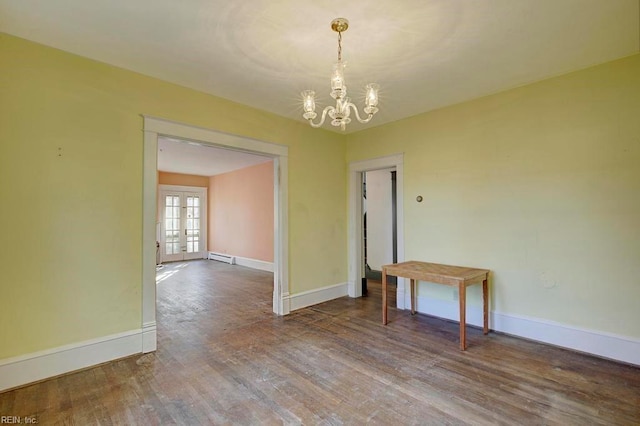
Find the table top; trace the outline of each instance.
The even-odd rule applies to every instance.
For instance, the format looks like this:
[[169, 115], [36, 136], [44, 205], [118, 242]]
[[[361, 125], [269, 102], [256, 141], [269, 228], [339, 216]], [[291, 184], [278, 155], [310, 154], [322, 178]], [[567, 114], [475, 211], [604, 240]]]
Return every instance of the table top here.
[[467, 284], [473, 284], [488, 278], [489, 270], [483, 269], [439, 264], [416, 261], [408, 261], [395, 264], [383, 265], [382, 268], [386, 274], [424, 281], [450, 285]]

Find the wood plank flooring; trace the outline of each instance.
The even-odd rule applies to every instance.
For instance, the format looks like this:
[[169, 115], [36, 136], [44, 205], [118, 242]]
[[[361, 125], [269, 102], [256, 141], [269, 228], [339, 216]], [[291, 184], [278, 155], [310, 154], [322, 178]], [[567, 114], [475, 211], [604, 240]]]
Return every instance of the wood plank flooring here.
[[567, 425], [640, 425], [640, 368], [609, 361], [495, 333], [483, 336], [480, 329], [468, 329], [468, 351], [458, 350], [459, 328], [455, 323], [389, 308], [390, 325], [381, 325], [380, 283], [369, 283], [369, 297], [358, 299], [343, 298], [297, 311], [286, 317], [277, 317], [271, 312], [272, 274], [210, 261], [196, 261], [169, 265], [159, 272], [158, 295], [158, 349], [155, 353], [135, 356], [0, 394], [0, 416], [34, 417], [39, 424], [114, 425], [306, 424], [311, 425], [371, 424], [420, 425], [442, 424]]

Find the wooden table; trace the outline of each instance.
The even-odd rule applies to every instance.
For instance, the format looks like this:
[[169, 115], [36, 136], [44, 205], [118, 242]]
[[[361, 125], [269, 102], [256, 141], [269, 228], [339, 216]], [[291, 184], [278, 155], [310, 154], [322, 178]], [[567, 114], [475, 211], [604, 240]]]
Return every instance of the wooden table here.
[[483, 333], [488, 335], [488, 286], [487, 282], [489, 270], [414, 261], [409, 261], [400, 263], [382, 266], [382, 323], [387, 325], [387, 275], [409, 278], [411, 291], [411, 313], [416, 314], [416, 303], [415, 299], [417, 281], [424, 281], [458, 287], [459, 296], [460, 324], [460, 350], [466, 350], [466, 287], [473, 284], [482, 283], [483, 305]]

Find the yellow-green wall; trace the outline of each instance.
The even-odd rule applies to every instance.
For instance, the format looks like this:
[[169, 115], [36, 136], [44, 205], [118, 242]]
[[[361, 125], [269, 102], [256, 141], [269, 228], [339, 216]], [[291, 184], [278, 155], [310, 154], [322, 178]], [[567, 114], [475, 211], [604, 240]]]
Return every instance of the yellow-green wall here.
[[[310, 128], [306, 125], [165, 82], [5, 35], [0, 33], [0, 236], [0, 359], [141, 328], [142, 153], [142, 117], [146, 114], [289, 146], [289, 291], [293, 294], [346, 281], [346, 162], [404, 152], [405, 258], [491, 268], [492, 276], [492, 307], [496, 312], [545, 320], [639, 338], [640, 261], [640, 55], [635, 56], [346, 136]], [[451, 299], [452, 293], [437, 286], [422, 285], [438, 298]], [[477, 288], [471, 288], [471, 304], [479, 304]]]
[[[640, 54], [627, 58], [349, 135], [347, 139], [347, 160], [352, 161], [404, 152], [405, 258], [488, 268], [492, 270], [492, 309], [500, 313], [557, 322], [573, 326], [640, 338], [640, 160]], [[452, 292], [435, 285], [422, 285], [421, 294], [452, 300]], [[479, 306], [478, 286], [472, 286], [472, 303]], [[425, 197], [422, 203], [415, 202], [418, 195]]]
[[346, 208], [345, 137], [165, 82], [0, 33], [0, 221], [2, 225], [0, 249], [0, 359], [141, 328], [141, 275], [143, 138], [141, 113], [289, 146], [289, 273], [291, 294], [347, 281], [346, 238]]

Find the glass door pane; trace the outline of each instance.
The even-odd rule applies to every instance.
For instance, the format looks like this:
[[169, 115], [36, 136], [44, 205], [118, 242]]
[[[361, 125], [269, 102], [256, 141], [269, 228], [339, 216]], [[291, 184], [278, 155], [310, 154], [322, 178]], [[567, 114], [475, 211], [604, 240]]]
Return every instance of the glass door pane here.
[[186, 195], [186, 223], [185, 227], [186, 241], [186, 249], [187, 253], [199, 252], [201, 250], [200, 245], [200, 197], [196, 195]]
[[177, 195], [167, 195], [165, 198], [165, 227], [164, 225], [165, 233], [165, 253], [168, 255], [180, 254], [180, 200], [181, 197]]

